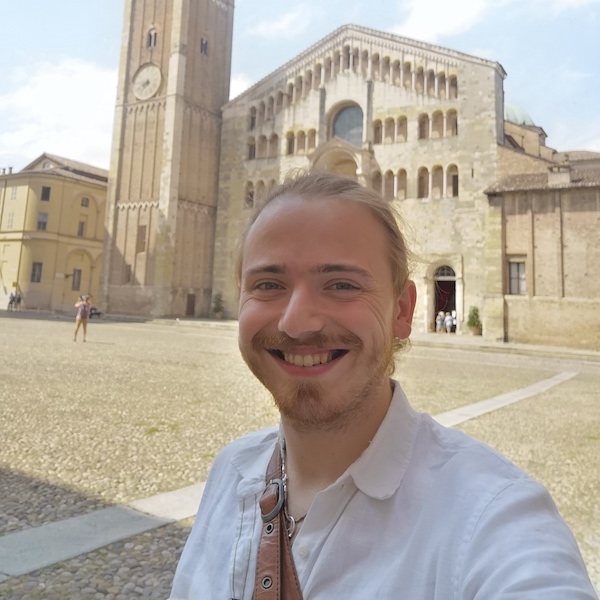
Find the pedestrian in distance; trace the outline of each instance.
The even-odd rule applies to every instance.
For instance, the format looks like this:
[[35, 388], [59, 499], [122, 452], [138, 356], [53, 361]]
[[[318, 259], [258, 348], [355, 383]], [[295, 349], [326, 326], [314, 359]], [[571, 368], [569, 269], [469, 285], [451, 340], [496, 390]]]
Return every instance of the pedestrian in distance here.
[[446, 312], [445, 314], [444, 321], [444, 325], [446, 333], [450, 333], [453, 331], [454, 321], [452, 316], [450, 312]]
[[491, 448], [412, 409], [398, 381], [390, 378], [395, 368], [395, 354], [408, 343], [417, 291], [409, 276], [410, 254], [391, 207], [377, 192], [334, 174], [310, 174], [282, 183], [258, 208], [242, 238], [239, 262], [239, 348], [250, 370], [270, 392], [280, 413], [280, 425], [244, 436], [227, 446], [216, 459], [205, 486], [198, 514], [175, 575], [171, 600], [340, 600], [531, 600], [597, 600], [573, 535], [560, 516], [547, 490]]
[[75, 328], [73, 341], [77, 341], [78, 332], [81, 326], [83, 333], [83, 342], [86, 342], [87, 327], [88, 319], [89, 319], [92, 306], [89, 295], [81, 295], [78, 300], [74, 305], [77, 310], [75, 322], [76, 323]]
[[445, 316], [443, 311], [439, 311], [436, 316], [436, 320], [435, 324], [437, 333], [443, 333], [444, 331], [444, 318]]
[[14, 293], [12, 291], [9, 296], [9, 302], [8, 300], [7, 310], [9, 311], [13, 311], [14, 309], [15, 301], [16, 297]]
[[20, 311], [20, 307], [22, 299], [22, 297], [20, 293], [18, 291], [15, 296], [14, 303], [15, 310]]

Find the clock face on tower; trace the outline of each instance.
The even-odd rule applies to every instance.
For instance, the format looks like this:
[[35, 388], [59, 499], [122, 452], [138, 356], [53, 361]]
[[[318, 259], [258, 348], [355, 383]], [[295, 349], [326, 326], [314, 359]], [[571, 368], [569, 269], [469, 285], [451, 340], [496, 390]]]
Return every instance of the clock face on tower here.
[[156, 94], [162, 81], [162, 76], [159, 67], [153, 64], [149, 63], [142, 66], [133, 77], [133, 91], [136, 97], [140, 100], [147, 100]]

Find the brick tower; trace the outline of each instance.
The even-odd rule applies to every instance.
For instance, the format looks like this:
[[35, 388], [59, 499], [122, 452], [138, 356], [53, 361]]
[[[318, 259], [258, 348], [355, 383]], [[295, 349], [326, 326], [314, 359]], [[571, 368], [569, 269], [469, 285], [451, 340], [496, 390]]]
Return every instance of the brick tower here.
[[106, 310], [115, 313], [155, 316], [204, 316], [209, 313], [210, 303], [221, 129], [221, 108], [229, 99], [234, 0], [125, 0], [125, 12], [107, 202], [106, 232], [100, 300]]

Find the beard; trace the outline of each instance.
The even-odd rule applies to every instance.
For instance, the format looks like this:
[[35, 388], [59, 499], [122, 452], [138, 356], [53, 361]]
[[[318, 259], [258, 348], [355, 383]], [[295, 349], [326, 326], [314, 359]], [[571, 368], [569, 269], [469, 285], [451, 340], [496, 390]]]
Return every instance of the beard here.
[[[385, 346], [374, 344], [370, 354], [365, 354], [363, 340], [350, 332], [336, 336], [317, 333], [299, 341], [281, 332], [267, 333], [260, 330], [251, 340], [250, 348], [239, 345], [244, 360], [254, 375], [269, 391], [283, 419], [291, 423], [299, 430], [344, 430], [349, 423], [359, 420], [370, 411], [374, 399], [382, 385], [393, 371], [394, 361], [393, 338], [386, 340]], [[282, 352], [289, 352], [300, 344], [322, 349], [343, 348], [362, 358], [361, 364], [356, 366], [351, 375], [337, 382], [334, 389], [326, 390], [323, 384], [309, 380], [297, 380], [277, 371], [277, 365], [269, 365], [270, 360], [280, 360], [274, 357], [264, 360], [264, 354], [273, 347]]]

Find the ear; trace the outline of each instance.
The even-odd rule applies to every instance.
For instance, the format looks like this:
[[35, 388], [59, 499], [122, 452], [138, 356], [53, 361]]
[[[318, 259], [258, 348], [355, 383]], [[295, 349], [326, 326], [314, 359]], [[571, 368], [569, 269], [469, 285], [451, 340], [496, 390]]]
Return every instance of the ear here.
[[412, 280], [407, 280], [401, 293], [397, 300], [395, 308], [396, 312], [395, 315], [393, 328], [395, 337], [401, 339], [405, 339], [410, 336], [413, 316], [416, 303], [417, 295], [416, 286]]

